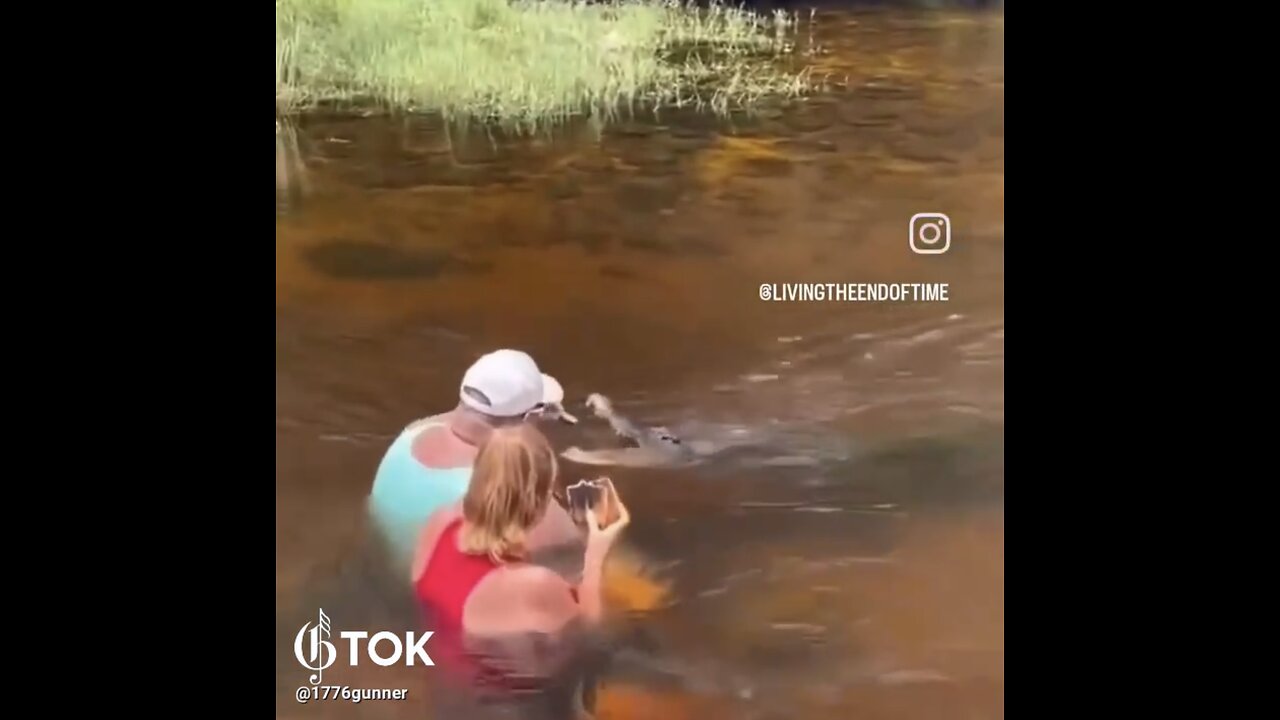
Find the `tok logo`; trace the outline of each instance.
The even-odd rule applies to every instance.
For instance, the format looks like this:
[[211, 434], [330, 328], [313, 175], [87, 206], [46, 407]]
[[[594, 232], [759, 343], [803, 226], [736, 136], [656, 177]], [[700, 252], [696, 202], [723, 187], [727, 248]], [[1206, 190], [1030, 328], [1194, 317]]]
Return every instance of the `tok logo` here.
[[[367, 631], [344, 630], [336, 634], [346, 642], [347, 663], [352, 667], [359, 666], [361, 654], [360, 643], [367, 639], [363, 654], [376, 664], [384, 667], [403, 662], [410, 667], [417, 665], [433, 666], [434, 662], [426, 652], [425, 644], [433, 636], [433, 632], [408, 632], [403, 637], [388, 631], [377, 632], [371, 638]], [[330, 618], [320, 608], [317, 624], [307, 623], [302, 626], [295, 637], [294, 644], [295, 657], [301, 666], [313, 672], [309, 679], [313, 686], [321, 683], [324, 671], [334, 665], [339, 655], [339, 650], [335, 643], [330, 642], [331, 630]]]
[[323, 671], [332, 666], [337, 659], [337, 649], [329, 640], [331, 629], [329, 617], [320, 608], [318, 620], [314, 627], [310, 622], [304, 624], [296, 636], [294, 644], [295, 657], [302, 666], [314, 672], [309, 679], [312, 685], [317, 685], [322, 681]]

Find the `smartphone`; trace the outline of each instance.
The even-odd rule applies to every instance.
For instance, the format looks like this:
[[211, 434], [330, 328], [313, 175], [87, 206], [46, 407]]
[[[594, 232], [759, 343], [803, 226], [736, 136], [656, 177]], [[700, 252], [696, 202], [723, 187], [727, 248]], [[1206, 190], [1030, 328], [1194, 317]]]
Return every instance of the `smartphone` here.
[[584, 480], [566, 488], [569, 510], [575, 517], [585, 517], [585, 509], [598, 507], [605, 492], [604, 480]]
[[587, 522], [586, 509], [591, 508], [601, 527], [608, 527], [618, 520], [619, 510], [614, 498], [615, 493], [610, 477], [601, 477], [593, 480], [582, 480], [566, 489], [566, 497], [569, 513], [574, 522], [581, 525]]

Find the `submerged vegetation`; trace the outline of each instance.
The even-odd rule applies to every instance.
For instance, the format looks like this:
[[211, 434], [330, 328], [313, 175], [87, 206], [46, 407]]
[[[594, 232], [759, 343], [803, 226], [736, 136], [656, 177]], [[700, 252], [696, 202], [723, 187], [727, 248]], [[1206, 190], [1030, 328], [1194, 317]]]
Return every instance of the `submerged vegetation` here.
[[799, 94], [806, 88], [806, 74], [789, 69], [785, 59], [795, 51], [796, 17], [780, 12], [766, 16], [712, 2], [702, 8], [687, 0], [286, 0], [276, 1], [276, 117], [334, 104], [386, 110], [439, 113], [448, 118], [538, 124], [584, 114], [605, 117], [642, 108], [691, 106], [718, 112], [752, 104], [767, 96]]

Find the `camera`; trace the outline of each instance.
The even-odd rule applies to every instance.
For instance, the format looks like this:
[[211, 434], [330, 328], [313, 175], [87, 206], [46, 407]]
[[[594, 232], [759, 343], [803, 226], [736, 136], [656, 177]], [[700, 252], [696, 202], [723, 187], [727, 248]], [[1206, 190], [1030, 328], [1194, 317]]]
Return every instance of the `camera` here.
[[588, 480], [584, 479], [566, 488], [569, 510], [576, 515], [584, 515], [587, 508], [598, 508], [606, 490], [605, 483], [607, 479]]
[[615, 494], [610, 477], [602, 477], [591, 480], [584, 479], [566, 488], [566, 508], [574, 521], [579, 524], [587, 523], [586, 511], [589, 507], [594, 512], [601, 527], [609, 527], [619, 516], [619, 507], [614, 500]]

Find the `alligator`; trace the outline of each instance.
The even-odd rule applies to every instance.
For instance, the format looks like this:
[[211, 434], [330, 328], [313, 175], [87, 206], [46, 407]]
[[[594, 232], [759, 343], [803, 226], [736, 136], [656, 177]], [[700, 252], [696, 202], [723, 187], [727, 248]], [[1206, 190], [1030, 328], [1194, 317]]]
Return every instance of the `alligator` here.
[[586, 406], [597, 417], [607, 421], [619, 437], [634, 444], [630, 447], [585, 450], [574, 446], [565, 450], [561, 456], [574, 462], [590, 465], [609, 465], [629, 467], [668, 467], [686, 465], [697, 461], [702, 453], [695, 446], [687, 444], [665, 427], [640, 427], [627, 418], [616, 413], [610, 400], [602, 394], [594, 393], [586, 399]]

